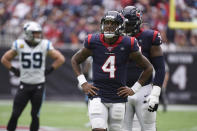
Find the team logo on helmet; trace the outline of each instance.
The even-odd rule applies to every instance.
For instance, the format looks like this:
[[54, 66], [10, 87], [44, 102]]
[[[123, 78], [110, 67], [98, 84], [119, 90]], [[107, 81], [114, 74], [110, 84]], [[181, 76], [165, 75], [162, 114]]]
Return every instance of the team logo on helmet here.
[[138, 12], [136, 12], [136, 16], [140, 17], [140, 13]]
[[[23, 30], [24, 28], [25, 40], [26, 40], [34, 44], [36, 44], [40, 43], [40, 42], [42, 39], [42, 27], [36, 22], [30, 21], [32, 22], [28, 22], [25, 24], [24, 25]], [[37, 33], [36, 35], [35, 37], [35, 33]], [[37, 35], [38, 34], [40, 35]]]

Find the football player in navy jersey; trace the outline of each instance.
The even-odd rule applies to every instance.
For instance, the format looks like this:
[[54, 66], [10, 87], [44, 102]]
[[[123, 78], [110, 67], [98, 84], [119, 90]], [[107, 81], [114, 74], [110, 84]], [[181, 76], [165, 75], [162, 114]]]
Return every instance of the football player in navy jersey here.
[[[165, 70], [163, 54], [162, 50], [160, 46], [162, 43], [160, 33], [157, 31], [149, 29], [144, 31], [141, 27], [142, 19], [142, 15], [141, 11], [137, 8], [133, 6], [126, 6], [121, 12], [125, 19], [124, 20], [124, 33], [129, 36], [134, 37], [138, 40], [139, 43], [138, 43], [142, 53], [151, 63], [153, 65], [155, 72], [154, 78], [149, 78], [149, 79], [139, 91], [132, 96], [128, 96], [128, 102], [126, 105], [126, 111], [124, 123], [124, 131], [132, 131], [132, 127], [134, 131], [156, 131], [156, 112], [158, 107], [160, 94], [162, 85], [164, 80], [165, 72]], [[127, 86], [131, 86], [135, 84], [135, 83], [141, 75], [142, 71], [139, 67], [138, 63], [134, 62], [135, 61], [130, 61], [128, 65], [127, 82]], [[134, 117], [135, 112], [137, 116]], [[141, 124], [141, 130], [140, 128], [139, 124], [140, 126]]]
[[[118, 11], [108, 11], [101, 20], [101, 33], [95, 34], [89, 34], [84, 43], [84, 47], [80, 50], [72, 57], [71, 61], [73, 69], [77, 77], [79, 83], [82, 87], [84, 92], [89, 96], [89, 100], [88, 111], [91, 124], [92, 128], [92, 131], [107, 131], [107, 129], [110, 131], [120, 131], [124, 117], [125, 111], [125, 104], [127, 101], [127, 96], [132, 95], [148, 80], [151, 75], [153, 70], [152, 65], [148, 61], [141, 53], [137, 44], [137, 40], [133, 37], [121, 36], [120, 30], [122, 26], [123, 22], [123, 18]], [[126, 72], [127, 63], [129, 59], [134, 61], [141, 67], [143, 71], [140, 77], [136, 83], [130, 88], [126, 86]], [[86, 60], [91, 55], [93, 59], [93, 85], [89, 84], [82, 73], [81, 69], [80, 64]]]

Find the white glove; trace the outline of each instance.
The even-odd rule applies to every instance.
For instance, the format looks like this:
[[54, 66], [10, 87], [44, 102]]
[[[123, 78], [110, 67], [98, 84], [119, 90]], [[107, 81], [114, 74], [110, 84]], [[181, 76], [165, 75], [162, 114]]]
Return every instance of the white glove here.
[[152, 112], [157, 111], [159, 102], [159, 97], [161, 92], [161, 88], [158, 86], [154, 85], [150, 95], [148, 96], [147, 100], [149, 107], [148, 106], [148, 111]]

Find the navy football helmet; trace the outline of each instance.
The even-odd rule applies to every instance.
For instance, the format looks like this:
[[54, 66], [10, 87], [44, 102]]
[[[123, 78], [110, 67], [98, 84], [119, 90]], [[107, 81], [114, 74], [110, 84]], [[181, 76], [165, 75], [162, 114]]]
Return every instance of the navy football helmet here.
[[124, 33], [125, 33], [132, 36], [136, 34], [140, 31], [140, 26], [142, 22], [142, 13], [137, 7], [133, 6], [128, 6], [124, 8], [121, 12], [125, 19], [124, 22]]
[[101, 33], [103, 33], [106, 38], [113, 38], [113, 37], [121, 35], [121, 29], [123, 25], [123, 18], [119, 12], [117, 11], [108, 11], [101, 20], [101, 25], [100, 30], [101, 28]]

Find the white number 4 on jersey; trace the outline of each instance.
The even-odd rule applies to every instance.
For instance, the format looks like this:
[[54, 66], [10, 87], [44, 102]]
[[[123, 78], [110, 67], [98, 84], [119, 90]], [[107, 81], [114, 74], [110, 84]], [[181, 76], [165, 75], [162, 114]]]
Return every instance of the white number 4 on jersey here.
[[115, 70], [116, 72], [115, 63], [115, 56], [109, 56], [108, 58], [102, 67], [103, 72], [106, 72], [110, 74], [110, 78], [115, 78]]

